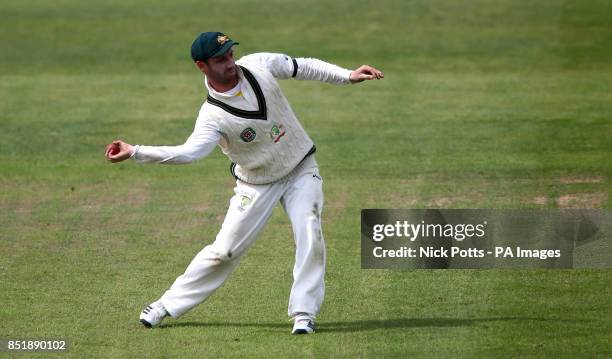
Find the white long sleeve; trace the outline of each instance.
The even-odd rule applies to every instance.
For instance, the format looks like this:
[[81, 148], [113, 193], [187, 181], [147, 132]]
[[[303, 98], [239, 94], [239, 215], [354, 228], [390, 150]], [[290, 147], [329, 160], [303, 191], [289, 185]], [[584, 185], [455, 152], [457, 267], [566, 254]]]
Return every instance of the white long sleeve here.
[[349, 78], [352, 71], [345, 69], [333, 64], [328, 63], [318, 59], [310, 58], [296, 58], [297, 67], [297, 71], [295, 78], [299, 80], [313, 80], [336, 84], [349, 84], [350, 82]]
[[280, 79], [285, 79], [294, 78], [300, 80], [313, 80], [336, 84], [349, 84], [351, 71], [338, 66], [318, 59], [310, 58], [292, 58], [285, 54], [269, 53], [256, 53], [245, 56], [239, 61], [252, 61], [264, 66], [270, 71], [275, 78]]
[[219, 142], [221, 136], [214, 124], [210, 122], [201, 123], [198, 121], [193, 132], [184, 144], [176, 146], [150, 146], [136, 145], [134, 153], [132, 157], [137, 163], [185, 164], [196, 161], [210, 154], [215, 147]]

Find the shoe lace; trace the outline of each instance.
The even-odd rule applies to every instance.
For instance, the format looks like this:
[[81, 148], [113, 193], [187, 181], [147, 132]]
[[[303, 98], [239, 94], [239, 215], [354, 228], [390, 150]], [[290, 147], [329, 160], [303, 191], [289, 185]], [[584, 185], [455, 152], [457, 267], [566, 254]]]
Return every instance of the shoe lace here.
[[158, 302], [153, 305], [153, 306], [156, 310], [156, 314], [159, 314], [160, 317], [165, 317], [169, 315], [168, 311], [167, 311], [161, 302]]
[[300, 323], [300, 324], [306, 322], [304, 323], [314, 322], [313, 318], [307, 314], [305, 313], [300, 313], [293, 318], [295, 324]]

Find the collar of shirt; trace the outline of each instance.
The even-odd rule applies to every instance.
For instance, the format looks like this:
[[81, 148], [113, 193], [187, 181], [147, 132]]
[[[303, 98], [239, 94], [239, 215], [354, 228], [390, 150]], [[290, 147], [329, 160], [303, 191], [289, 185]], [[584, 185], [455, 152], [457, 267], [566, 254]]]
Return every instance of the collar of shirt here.
[[207, 90], [210, 95], [214, 98], [221, 98], [228, 99], [234, 97], [238, 94], [242, 92], [242, 88], [244, 81], [241, 69], [237, 67], [239, 79], [238, 84], [233, 88], [225, 92], [219, 92], [214, 89], [209, 84], [206, 76], [204, 76], [204, 83]]

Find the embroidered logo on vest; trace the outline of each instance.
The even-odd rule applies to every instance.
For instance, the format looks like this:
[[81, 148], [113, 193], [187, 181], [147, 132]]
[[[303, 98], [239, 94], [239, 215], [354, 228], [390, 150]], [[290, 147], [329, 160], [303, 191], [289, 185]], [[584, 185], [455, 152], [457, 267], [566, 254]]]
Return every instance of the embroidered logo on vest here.
[[283, 129], [284, 126], [281, 123], [280, 125], [274, 124], [270, 131], [270, 137], [274, 143], [278, 143], [281, 137], [285, 136], [285, 132]]
[[254, 140], [256, 136], [256, 131], [253, 129], [249, 127], [247, 128], [246, 128], [241, 132], [240, 137], [244, 142], [250, 142]]

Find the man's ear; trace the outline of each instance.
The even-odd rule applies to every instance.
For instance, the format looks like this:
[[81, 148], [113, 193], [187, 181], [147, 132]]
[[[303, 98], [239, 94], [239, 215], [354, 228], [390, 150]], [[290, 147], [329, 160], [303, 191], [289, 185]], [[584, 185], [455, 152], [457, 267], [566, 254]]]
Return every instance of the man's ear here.
[[195, 64], [198, 69], [202, 72], [206, 74], [208, 71], [208, 67], [206, 62], [197, 60], [199, 61], [195, 61]]

